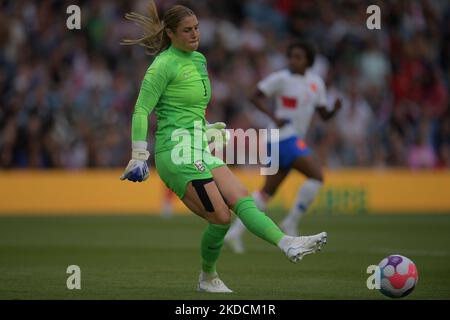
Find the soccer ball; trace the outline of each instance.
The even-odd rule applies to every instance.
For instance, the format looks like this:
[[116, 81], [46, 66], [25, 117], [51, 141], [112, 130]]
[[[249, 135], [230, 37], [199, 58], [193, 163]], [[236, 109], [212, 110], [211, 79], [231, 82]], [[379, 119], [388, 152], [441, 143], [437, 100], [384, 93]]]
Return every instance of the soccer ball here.
[[392, 298], [398, 298], [408, 296], [414, 289], [418, 280], [418, 272], [414, 263], [406, 257], [401, 255], [395, 254], [396, 255], [391, 255], [385, 258], [379, 263], [380, 273], [380, 291], [385, 295]]

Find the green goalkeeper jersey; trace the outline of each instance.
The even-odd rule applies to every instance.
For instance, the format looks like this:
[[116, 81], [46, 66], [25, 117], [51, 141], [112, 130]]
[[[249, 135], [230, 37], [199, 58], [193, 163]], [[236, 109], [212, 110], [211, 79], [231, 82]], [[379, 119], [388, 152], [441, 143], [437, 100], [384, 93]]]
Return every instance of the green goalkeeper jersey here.
[[202, 135], [205, 130], [205, 110], [211, 96], [210, 84], [204, 55], [196, 51], [192, 52], [184, 52], [172, 46], [158, 55], [148, 69], [145, 74], [132, 118], [132, 141], [147, 141], [148, 117], [155, 107], [157, 119], [157, 126], [155, 148], [155, 153], [171, 149], [181, 142], [176, 139], [172, 140], [172, 135], [176, 129], [185, 129], [191, 136], [191, 146], [201, 146], [202, 149], [206, 147], [206, 141], [202, 140], [200, 144], [194, 144], [194, 122], [201, 123]]

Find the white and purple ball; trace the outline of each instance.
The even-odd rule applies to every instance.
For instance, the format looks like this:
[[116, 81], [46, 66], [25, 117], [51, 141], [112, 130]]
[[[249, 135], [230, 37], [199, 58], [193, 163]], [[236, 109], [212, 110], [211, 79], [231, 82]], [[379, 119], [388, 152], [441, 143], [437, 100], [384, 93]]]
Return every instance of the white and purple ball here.
[[380, 291], [385, 295], [392, 298], [398, 298], [408, 296], [414, 289], [418, 280], [418, 272], [414, 263], [409, 258], [396, 254], [395, 255], [391, 255], [385, 258], [379, 263], [380, 273]]

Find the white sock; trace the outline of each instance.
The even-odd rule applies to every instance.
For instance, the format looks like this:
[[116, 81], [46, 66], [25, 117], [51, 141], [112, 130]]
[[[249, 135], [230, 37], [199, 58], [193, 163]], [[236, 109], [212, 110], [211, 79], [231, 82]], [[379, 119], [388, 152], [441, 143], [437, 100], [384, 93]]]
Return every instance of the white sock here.
[[201, 271], [200, 277], [201, 281], [208, 280], [212, 279], [218, 276], [217, 272], [208, 273], [203, 271]]
[[246, 228], [244, 224], [242, 222], [237, 216], [236, 218], [232, 224], [227, 234], [230, 237], [241, 237]]
[[267, 203], [264, 197], [261, 193], [260, 191], [256, 191], [252, 193], [252, 196], [258, 209], [261, 211], [265, 212], [267, 207]]
[[286, 251], [291, 242], [294, 237], [288, 236], [287, 235], [282, 237], [278, 244], [278, 247], [284, 252]]
[[297, 195], [295, 202], [288, 215], [284, 220], [285, 223], [288, 222], [297, 226], [301, 217], [307, 210], [317, 195], [323, 183], [321, 181], [313, 179], [307, 179], [300, 189]]

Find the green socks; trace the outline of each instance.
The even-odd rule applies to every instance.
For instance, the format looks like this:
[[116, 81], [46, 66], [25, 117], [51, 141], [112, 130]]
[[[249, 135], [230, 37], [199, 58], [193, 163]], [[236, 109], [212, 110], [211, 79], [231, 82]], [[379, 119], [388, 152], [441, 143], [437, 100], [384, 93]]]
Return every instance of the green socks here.
[[[234, 211], [241, 220], [248, 230], [260, 238], [276, 246], [285, 235], [272, 220], [257, 208], [252, 197], [246, 197], [239, 200], [235, 206]], [[202, 236], [201, 245], [202, 271], [206, 273], [211, 274], [216, 272], [216, 263], [219, 257], [221, 249], [224, 243], [224, 238], [230, 226], [231, 225], [222, 225], [209, 223]]]
[[206, 229], [203, 234], [201, 242], [202, 270], [207, 273], [214, 273], [216, 270], [216, 263], [219, 257], [221, 249], [224, 243], [224, 238], [230, 226], [229, 224], [225, 225], [213, 224], [209, 223]]
[[251, 197], [244, 197], [239, 200], [235, 206], [233, 210], [236, 214], [241, 220], [247, 229], [255, 235], [262, 239], [267, 241], [276, 246], [277, 246], [279, 242], [285, 235], [273, 221], [267, 216], [257, 208], [253, 198]]

